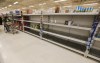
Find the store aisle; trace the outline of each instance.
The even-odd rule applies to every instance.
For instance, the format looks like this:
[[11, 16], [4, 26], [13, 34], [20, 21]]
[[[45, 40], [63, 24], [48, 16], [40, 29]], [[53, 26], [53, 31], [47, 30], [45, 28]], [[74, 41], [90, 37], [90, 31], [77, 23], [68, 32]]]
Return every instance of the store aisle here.
[[85, 58], [84, 57], [77, 54], [68, 50], [66, 50], [62, 48], [49, 43], [45, 41], [41, 40], [37, 38], [22, 32], [21, 32], [18, 34], [13, 35], [13, 34], [4, 33], [3, 31], [0, 31], [0, 50], [2, 57], [3, 55], [4, 63], [98, 63], [94, 61], [89, 59]]

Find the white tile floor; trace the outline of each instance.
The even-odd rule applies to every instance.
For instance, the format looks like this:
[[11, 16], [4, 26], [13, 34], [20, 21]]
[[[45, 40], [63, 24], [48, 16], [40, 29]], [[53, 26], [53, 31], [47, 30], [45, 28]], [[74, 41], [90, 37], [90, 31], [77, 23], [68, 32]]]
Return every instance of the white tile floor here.
[[13, 34], [4, 33], [3, 31], [0, 31], [0, 51], [2, 58], [1, 57], [0, 62], [3, 57], [4, 63], [98, 63], [94, 61], [83, 57], [83, 56], [77, 54], [68, 50], [66, 50], [62, 48], [49, 43], [44, 41], [32, 36], [25, 33], [21, 32], [18, 34], [13, 35]]

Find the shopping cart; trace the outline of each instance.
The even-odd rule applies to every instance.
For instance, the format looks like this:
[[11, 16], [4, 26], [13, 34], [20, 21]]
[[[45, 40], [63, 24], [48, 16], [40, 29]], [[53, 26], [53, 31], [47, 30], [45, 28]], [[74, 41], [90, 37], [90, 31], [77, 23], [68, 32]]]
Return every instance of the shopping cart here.
[[10, 22], [6, 22], [4, 26], [4, 31], [7, 33], [12, 33], [13, 34], [18, 33], [17, 28], [17, 27], [14, 23]]

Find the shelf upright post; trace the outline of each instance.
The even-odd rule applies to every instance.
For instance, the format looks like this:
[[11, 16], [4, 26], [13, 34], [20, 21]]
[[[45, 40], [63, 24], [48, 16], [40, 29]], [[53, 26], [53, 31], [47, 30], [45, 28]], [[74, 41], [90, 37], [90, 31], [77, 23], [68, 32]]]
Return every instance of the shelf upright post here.
[[22, 23], [23, 33], [24, 31], [24, 19], [22, 11], [21, 11]]
[[40, 23], [40, 39], [42, 39], [43, 31], [43, 12], [41, 10], [41, 14]]
[[92, 28], [90, 32], [90, 35], [87, 42], [86, 49], [84, 56], [87, 57], [90, 51], [91, 47], [92, 47], [94, 42], [94, 38], [96, 34], [98, 27], [98, 25], [100, 21], [100, 15], [98, 15], [94, 17], [94, 22], [93, 20]]
[[[48, 23], [50, 23], [50, 16], [48, 16]], [[50, 25], [48, 25], [48, 29], [46, 30], [49, 30]]]

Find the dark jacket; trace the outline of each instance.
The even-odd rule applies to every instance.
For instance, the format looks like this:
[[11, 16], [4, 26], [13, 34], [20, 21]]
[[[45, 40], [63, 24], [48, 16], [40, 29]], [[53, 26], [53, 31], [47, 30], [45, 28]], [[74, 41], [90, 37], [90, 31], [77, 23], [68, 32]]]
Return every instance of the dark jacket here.
[[0, 17], [0, 25], [2, 25], [2, 17]]

